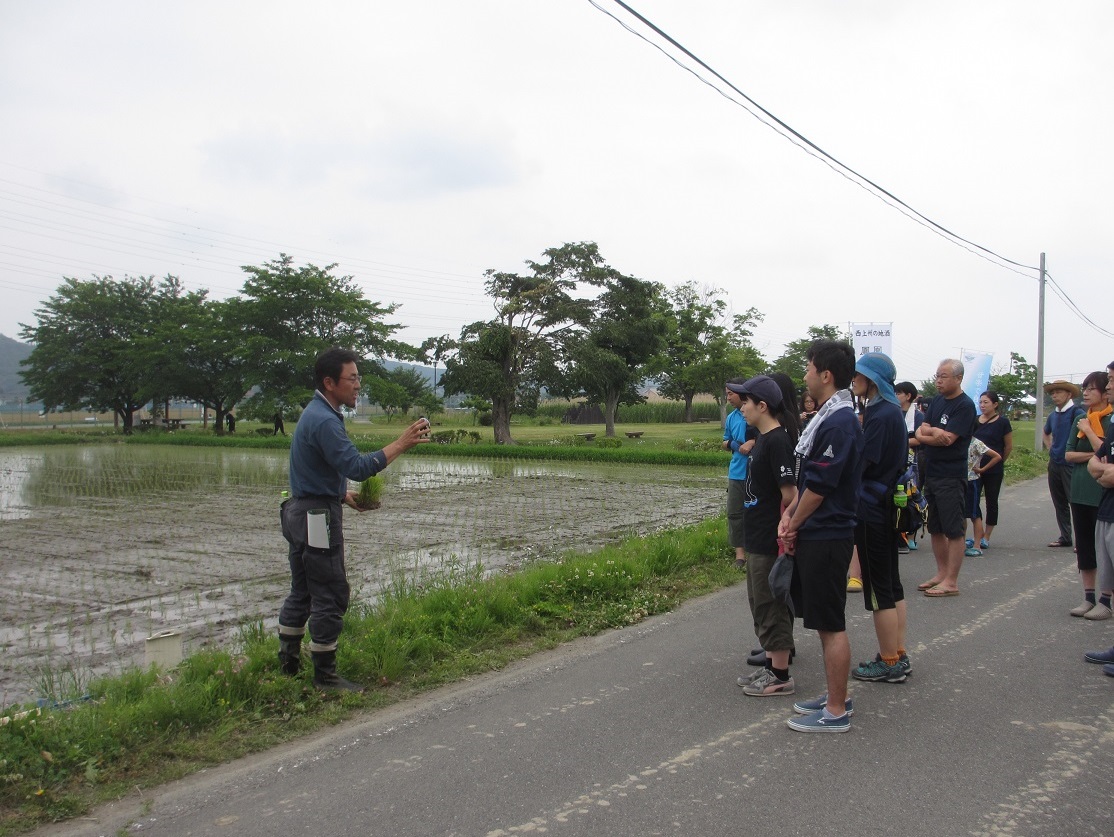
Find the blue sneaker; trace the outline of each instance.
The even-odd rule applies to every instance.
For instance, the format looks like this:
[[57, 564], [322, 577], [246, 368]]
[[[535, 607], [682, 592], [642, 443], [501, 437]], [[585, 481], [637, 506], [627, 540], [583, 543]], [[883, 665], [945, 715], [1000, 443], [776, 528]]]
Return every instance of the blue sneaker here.
[[1112, 677], [1114, 677], [1114, 664], [1105, 664], [1102, 670], [1105, 675]]
[[1086, 651], [1084, 654], [1085, 661], [1098, 664], [1114, 664], [1114, 647], [1106, 650], [1092, 651]]
[[975, 544], [974, 540], [971, 538], [967, 538], [965, 541], [965, 548], [973, 548]]
[[979, 557], [983, 555], [982, 551], [972, 546], [970, 546], [965, 550], [964, 555], [967, 557]]
[[[827, 692], [814, 699], [807, 701], [800, 701], [793, 704], [793, 710], [799, 714], [806, 715], [821, 711], [826, 707], [827, 699]], [[851, 698], [847, 698], [845, 704], [845, 710], [848, 717], [854, 715], [853, 703]]]
[[907, 675], [905, 669], [899, 661], [892, 666], [886, 664], [880, 657], [872, 661], [859, 664], [851, 673], [852, 677], [863, 681], [897, 683], [905, 682]]
[[989, 543], [986, 538], [982, 538], [979, 545], [980, 549], [985, 550], [989, 548]]
[[786, 723], [791, 729], [802, 732], [844, 733], [850, 730], [851, 721], [849, 713], [837, 718], [825, 718], [824, 709], [810, 714], [791, 718]]
[[907, 545], [910, 551], [915, 551], [919, 549], [917, 542], [915, 538], [911, 538], [907, 540]]

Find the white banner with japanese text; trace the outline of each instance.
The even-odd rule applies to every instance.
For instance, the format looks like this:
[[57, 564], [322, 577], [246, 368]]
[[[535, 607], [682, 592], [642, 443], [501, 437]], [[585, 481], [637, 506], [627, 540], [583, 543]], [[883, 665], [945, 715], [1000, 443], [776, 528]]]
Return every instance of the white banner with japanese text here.
[[888, 355], [892, 360], [892, 322], [886, 323], [853, 323], [849, 325], [856, 357], [875, 352], [879, 352]]

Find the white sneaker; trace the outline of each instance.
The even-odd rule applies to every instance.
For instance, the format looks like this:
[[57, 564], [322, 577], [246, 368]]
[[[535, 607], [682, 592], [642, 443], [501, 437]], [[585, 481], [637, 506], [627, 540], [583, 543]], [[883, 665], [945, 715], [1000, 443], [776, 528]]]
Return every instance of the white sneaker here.
[[1097, 604], [1083, 616], [1085, 619], [1095, 621], [1110, 619], [1114, 614], [1110, 607], [1100, 603]]
[[763, 697], [768, 696], [791, 695], [795, 692], [795, 684], [792, 676], [784, 681], [779, 680], [770, 669], [763, 669], [759, 676], [743, 687], [745, 695]]
[[1087, 601], [1085, 601], [1068, 611], [1072, 617], [1083, 617], [1092, 609], [1097, 605]]

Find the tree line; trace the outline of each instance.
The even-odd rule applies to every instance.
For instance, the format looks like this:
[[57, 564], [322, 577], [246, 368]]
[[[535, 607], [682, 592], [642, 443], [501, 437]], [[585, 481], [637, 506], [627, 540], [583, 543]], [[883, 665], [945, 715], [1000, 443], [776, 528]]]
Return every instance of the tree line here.
[[662, 396], [685, 403], [685, 421], [691, 420], [693, 398], [708, 393], [720, 400], [726, 379], [782, 370], [800, 385], [808, 346], [815, 338], [846, 338], [836, 325], [811, 326], [805, 337], [788, 343], [780, 357], [768, 362], [753, 343], [753, 329], [764, 317], [755, 308], [733, 314], [724, 291], [687, 282], [671, 287], [625, 275], [605, 262], [594, 242], [578, 242], [550, 248], [519, 273], [485, 271], [485, 289], [494, 306], [494, 318], [465, 325], [458, 335], [440, 335], [413, 347], [395, 338], [402, 325], [391, 321], [399, 306], [367, 300], [352, 276], [335, 276], [336, 265], [295, 267], [290, 256], [242, 269], [248, 275], [238, 295], [225, 300], [209, 300], [207, 291], [185, 292], [177, 276], [67, 279], [35, 313], [35, 325], [21, 325], [21, 337], [34, 346], [20, 374], [34, 397], [48, 409], [112, 411], [127, 432], [143, 405], [180, 397], [195, 401], [214, 412], [219, 433], [226, 413], [235, 406], [241, 415], [263, 417], [304, 405], [312, 397], [314, 357], [329, 345], [350, 348], [362, 356], [363, 392], [390, 415], [419, 405], [429, 415], [442, 404], [417, 371], [401, 368], [387, 371], [386, 359], [431, 363], [446, 396], [467, 394], [469, 406], [488, 405], [496, 442], [512, 445], [511, 416], [535, 409], [542, 393], [602, 404], [607, 436], [613, 436], [617, 406], [644, 401], [638, 386], [654, 379]]

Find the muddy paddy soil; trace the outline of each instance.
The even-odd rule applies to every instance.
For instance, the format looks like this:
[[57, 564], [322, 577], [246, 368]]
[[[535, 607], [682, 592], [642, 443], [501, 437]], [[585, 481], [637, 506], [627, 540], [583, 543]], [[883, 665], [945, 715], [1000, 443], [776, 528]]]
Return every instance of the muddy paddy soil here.
[[[204, 646], [233, 644], [239, 625], [260, 620], [271, 629], [288, 586], [286, 544], [279, 531], [278, 510], [283, 482], [268, 479], [265, 485], [219, 484], [184, 490], [145, 491], [129, 497], [91, 497], [44, 503], [23, 501], [8, 470], [0, 518], [6, 550], [0, 568], [0, 707], [78, 688], [95, 675], [145, 665], [145, 638], [166, 631], [182, 632], [186, 654]], [[714, 469], [667, 469], [655, 466], [563, 466], [413, 459], [392, 464], [381, 510], [362, 513], [345, 510], [346, 561], [356, 603], [370, 600], [399, 573], [436, 572], [480, 562], [485, 569], [513, 568], [528, 560], [554, 558], [567, 549], [589, 549], [629, 534], [643, 534], [690, 523], [722, 512], [726, 475]]]

